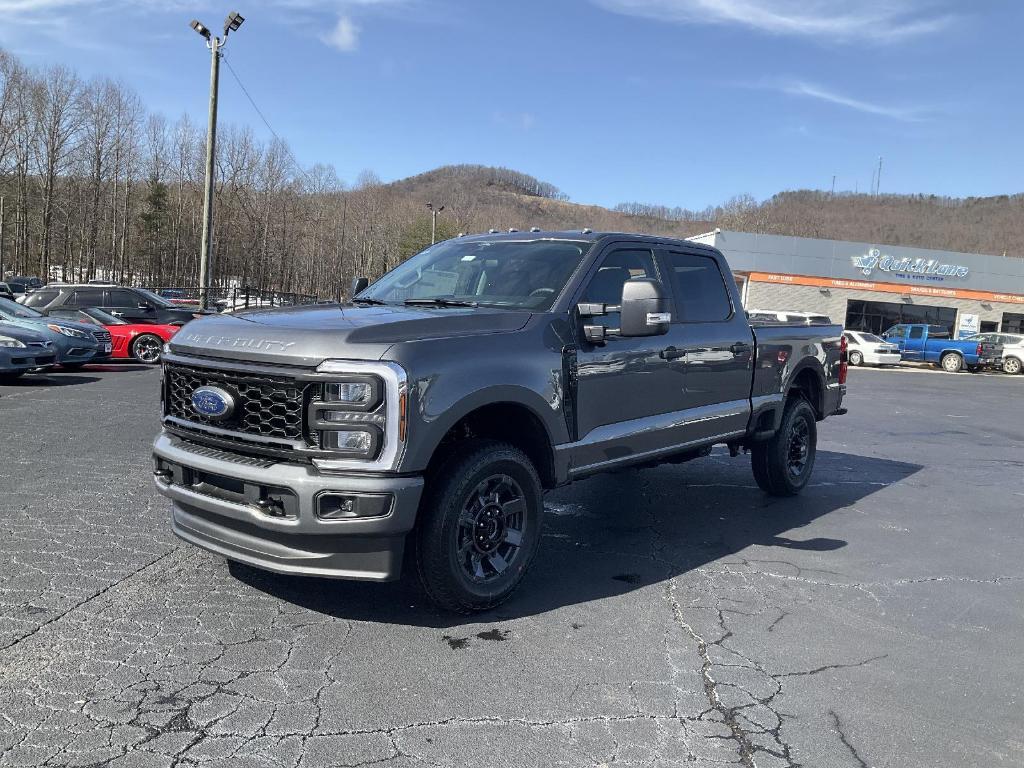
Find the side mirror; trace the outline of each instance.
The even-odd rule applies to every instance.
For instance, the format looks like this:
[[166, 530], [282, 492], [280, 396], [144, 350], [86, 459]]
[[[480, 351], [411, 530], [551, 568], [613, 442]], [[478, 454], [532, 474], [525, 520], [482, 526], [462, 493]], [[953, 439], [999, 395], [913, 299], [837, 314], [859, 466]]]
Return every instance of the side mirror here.
[[661, 335], [668, 332], [671, 316], [669, 309], [668, 298], [661, 282], [652, 278], [632, 278], [624, 283], [621, 307], [619, 336], [628, 337], [639, 337]]
[[353, 279], [350, 299], [353, 298], [368, 287], [370, 281], [365, 277], [357, 277]]

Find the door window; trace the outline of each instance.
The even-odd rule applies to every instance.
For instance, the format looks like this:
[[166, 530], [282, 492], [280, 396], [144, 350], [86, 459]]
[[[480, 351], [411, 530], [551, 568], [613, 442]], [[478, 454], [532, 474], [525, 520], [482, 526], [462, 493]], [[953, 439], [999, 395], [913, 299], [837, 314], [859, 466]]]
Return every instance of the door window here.
[[666, 253], [668, 264], [669, 276], [674, 296], [677, 321], [690, 323], [699, 322], [717, 322], [729, 319], [732, 314], [732, 305], [722, 273], [714, 259], [706, 256], [677, 252]]
[[[598, 271], [591, 279], [581, 299], [582, 302], [601, 303], [611, 305], [621, 305], [623, 286], [627, 280], [637, 277], [657, 278], [652, 249], [621, 249], [610, 252], [604, 259]], [[620, 314], [616, 312], [599, 317], [587, 318], [587, 322], [611, 328], [618, 328], [620, 324]]]
[[72, 306], [90, 307], [103, 305], [103, 291], [100, 289], [76, 289], [65, 304]]
[[910, 328], [909, 337], [911, 339], [919, 339], [923, 337], [923, 333], [924, 331], [923, 327], [918, 326]]
[[108, 291], [108, 302], [107, 306], [129, 308], [135, 308], [144, 303], [141, 298], [132, 292], [123, 290], [112, 290]]

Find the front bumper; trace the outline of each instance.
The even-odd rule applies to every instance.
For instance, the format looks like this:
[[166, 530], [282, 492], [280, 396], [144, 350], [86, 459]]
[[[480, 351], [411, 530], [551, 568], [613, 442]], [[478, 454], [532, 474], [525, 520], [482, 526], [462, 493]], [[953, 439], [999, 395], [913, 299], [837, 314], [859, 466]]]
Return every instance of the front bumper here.
[[[384, 581], [399, 578], [406, 536], [414, 525], [423, 487], [422, 477], [322, 473], [311, 465], [250, 458], [197, 445], [162, 432], [154, 442], [155, 479], [158, 490], [172, 500], [172, 531], [183, 540], [231, 559], [274, 572], [336, 578]], [[317, 496], [326, 492], [389, 497], [390, 505], [387, 514], [375, 517], [322, 520], [316, 516]], [[272, 515], [257, 503], [263, 497], [284, 499], [284, 505]]]
[[32, 347], [24, 348], [5, 348], [0, 348], [0, 374], [7, 373], [15, 373], [28, 371], [33, 369], [50, 367], [56, 363], [56, 357], [53, 349], [46, 351]]

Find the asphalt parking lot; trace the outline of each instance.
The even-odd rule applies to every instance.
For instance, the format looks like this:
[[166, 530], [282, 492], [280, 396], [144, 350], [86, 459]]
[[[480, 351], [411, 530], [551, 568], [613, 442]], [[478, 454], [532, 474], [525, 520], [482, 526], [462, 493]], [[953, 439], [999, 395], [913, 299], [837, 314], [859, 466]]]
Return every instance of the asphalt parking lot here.
[[691, 464], [603, 476], [548, 494], [544, 548], [518, 596], [499, 610], [467, 620], [439, 613], [409, 584], [371, 585], [280, 577], [238, 567], [177, 541], [167, 530], [168, 506], [153, 490], [148, 448], [158, 421], [158, 371], [128, 364], [37, 378], [0, 389], [0, 511], [0, 765], [221, 766], [751, 766], [875, 767], [1024, 765], [1024, 655], [1024, 378], [853, 370], [847, 415], [823, 423], [813, 485], [797, 500], [768, 499], [755, 486], [746, 460], [721, 453]]

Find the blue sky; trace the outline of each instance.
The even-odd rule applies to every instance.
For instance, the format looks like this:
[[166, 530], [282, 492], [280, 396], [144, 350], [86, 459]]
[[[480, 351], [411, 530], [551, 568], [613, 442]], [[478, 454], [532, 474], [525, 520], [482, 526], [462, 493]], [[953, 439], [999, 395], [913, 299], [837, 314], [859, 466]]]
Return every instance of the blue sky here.
[[[576, 201], [603, 204], [636, 201], [700, 208], [746, 192], [760, 199], [787, 188], [829, 188], [834, 173], [838, 190], [868, 190], [878, 156], [884, 156], [881, 191], [967, 196], [1022, 192], [1021, 34], [1024, 4], [1011, 0], [361, 0], [230, 1], [234, 6], [177, 0], [0, 0], [0, 43], [33, 66], [63, 62], [85, 76], [110, 75], [135, 88], [149, 109], [204, 122], [209, 56], [187, 22], [194, 16], [217, 29], [229, 10], [241, 11], [247, 21], [226, 47], [230, 62], [272, 125], [304, 164], [329, 161], [349, 183], [365, 168], [389, 181], [448, 163], [466, 162], [509, 166], [555, 184]], [[250, 125], [258, 137], [270, 135], [225, 68], [222, 72], [222, 121]]]

